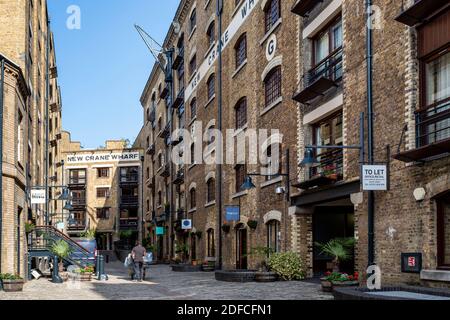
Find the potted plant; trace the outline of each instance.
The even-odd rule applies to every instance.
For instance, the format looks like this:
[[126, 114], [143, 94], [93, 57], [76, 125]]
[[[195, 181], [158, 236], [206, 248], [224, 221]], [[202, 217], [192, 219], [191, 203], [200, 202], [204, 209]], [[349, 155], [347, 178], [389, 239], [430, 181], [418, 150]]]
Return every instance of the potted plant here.
[[336, 165], [332, 164], [334, 165], [329, 165], [325, 166], [323, 170], [322, 175], [328, 178], [333, 180], [337, 180], [338, 179], [338, 175], [336, 171]]
[[25, 223], [25, 231], [27, 235], [34, 231], [36, 227], [34, 223], [30, 221], [29, 221]]
[[273, 282], [279, 279], [277, 273], [271, 271], [268, 263], [268, 259], [274, 252], [273, 248], [263, 247], [256, 247], [251, 250], [250, 255], [256, 256], [256, 258], [260, 261], [258, 264], [258, 270], [255, 275], [255, 281], [260, 282]]
[[51, 252], [59, 258], [59, 271], [62, 272], [64, 271], [64, 267], [63, 260], [67, 258], [71, 254], [71, 250], [69, 244], [62, 240], [61, 240], [54, 242], [51, 248]]
[[0, 287], [6, 292], [19, 292], [23, 291], [24, 281], [19, 275], [5, 274], [0, 274]]
[[87, 240], [95, 240], [96, 238], [96, 230], [92, 229], [89, 230], [85, 232], [81, 233], [81, 238], [83, 238]]
[[226, 224], [223, 224], [221, 228], [222, 228], [222, 232], [223, 231], [226, 233], [230, 232], [230, 228], [231, 229], [230, 225]]
[[253, 220], [249, 220], [247, 223], [248, 226], [253, 230], [255, 230], [257, 228], [258, 222], [259, 221]]
[[95, 271], [93, 266], [86, 266], [85, 268], [79, 269], [77, 273], [79, 273], [80, 277], [80, 281], [85, 282], [91, 281], [92, 280], [92, 276]]
[[351, 259], [354, 246], [355, 242], [355, 238], [338, 238], [330, 240], [328, 243], [323, 244], [321, 243], [315, 243], [321, 250], [321, 254], [327, 254], [333, 258], [332, 263], [333, 268], [333, 272], [328, 274], [327, 276], [321, 279], [322, 284], [322, 288], [324, 292], [328, 292], [332, 291], [333, 284], [337, 279], [341, 279], [340, 283], [344, 282], [345, 274], [340, 274], [340, 263], [347, 260]]
[[181, 255], [181, 258], [182, 262], [186, 262], [187, 256], [189, 252], [189, 245], [185, 243], [179, 244], [181, 243], [176, 243], [175, 247], [175, 251], [176, 253]]
[[359, 275], [357, 271], [353, 275], [349, 275], [345, 273], [335, 272], [327, 272], [326, 276], [325, 277], [321, 279], [322, 286], [322, 290], [325, 292], [332, 292], [334, 287], [339, 287], [358, 286], [359, 284]]

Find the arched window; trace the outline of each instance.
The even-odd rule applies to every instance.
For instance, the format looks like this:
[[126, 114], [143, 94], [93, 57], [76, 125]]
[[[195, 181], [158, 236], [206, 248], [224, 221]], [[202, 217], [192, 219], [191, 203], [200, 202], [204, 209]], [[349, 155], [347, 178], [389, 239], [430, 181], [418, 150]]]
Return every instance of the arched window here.
[[269, 249], [273, 252], [278, 252], [280, 251], [280, 247], [278, 234], [280, 231], [280, 222], [276, 220], [271, 220], [266, 224], [267, 228], [267, 248]]
[[215, 257], [215, 239], [214, 228], [213, 230], [212, 228], [207, 230], [207, 253], [208, 257]]
[[265, 14], [265, 31], [266, 33], [270, 31], [271, 29], [280, 18], [280, 0], [269, 0], [269, 1], [266, 7]]
[[235, 55], [236, 69], [242, 65], [247, 58], [247, 41], [246, 34], [243, 34], [238, 40], [235, 46]]
[[214, 178], [210, 178], [207, 182], [207, 202], [209, 203], [215, 201], [215, 180]]
[[196, 98], [195, 98], [191, 101], [190, 106], [191, 119], [194, 119], [197, 115], [197, 102]]
[[210, 47], [215, 41], [215, 25], [214, 20], [209, 26], [207, 30], [207, 34], [208, 40]]
[[208, 94], [208, 100], [212, 99], [215, 93], [215, 76], [214, 74], [210, 76], [207, 82]]
[[239, 129], [244, 127], [247, 123], [247, 98], [243, 97], [245, 98], [240, 99], [235, 108], [235, 117], [236, 129]]
[[196, 189], [194, 188], [190, 190], [190, 209], [195, 209], [197, 204], [196, 203]]
[[236, 186], [235, 184], [236, 194], [244, 190], [241, 190], [241, 186], [244, 184], [246, 175], [246, 169], [247, 171], [246, 165], [242, 164], [238, 164], [235, 168], [235, 178]]
[[265, 103], [266, 107], [271, 105], [273, 103], [279, 98], [281, 97], [281, 66], [277, 66], [269, 72], [264, 81], [265, 91]]

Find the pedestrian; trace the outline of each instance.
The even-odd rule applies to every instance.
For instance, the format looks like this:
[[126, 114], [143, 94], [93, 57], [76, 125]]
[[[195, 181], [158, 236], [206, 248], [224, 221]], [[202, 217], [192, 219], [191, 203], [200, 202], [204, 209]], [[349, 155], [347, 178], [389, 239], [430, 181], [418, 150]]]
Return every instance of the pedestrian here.
[[146, 255], [146, 249], [141, 245], [139, 241], [136, 241], [136, 245], [132, 250], [132, 256], [134, 264], [134, 268], [135, 274], [134, 281], [137, 281], [142, 282], [143, 272], [144, 258]]

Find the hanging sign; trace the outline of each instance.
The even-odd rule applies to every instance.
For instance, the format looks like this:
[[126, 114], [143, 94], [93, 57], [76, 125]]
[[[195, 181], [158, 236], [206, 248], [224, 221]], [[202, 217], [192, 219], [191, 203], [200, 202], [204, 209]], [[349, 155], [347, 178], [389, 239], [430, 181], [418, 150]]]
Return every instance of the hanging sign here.
[[240, 221], [240, 207], [238, 206], [228, 206], [226, 207], [225, 208], [225, 217], [226, 221]]
[[165, 233], [165, 228], [163, 227], [157, 227], [156, 230], [156, 234], [157, 236], [164, 235]]
[[388, 191], [388, 172], [387, 165], [364, 165], [362, 169], [362, 182], [364, 191]]
[[182, 220], [182, 229], [185, 230], [191, 230], [192, 228], [192, 220], [188, 219], [184, 219], [186, 220]]
[[30, 194], [31, 200], [31, 204], [45, 204], [46, 202], [46, 193], [45, 189], [34, 189], [36, 190], [31, 190]]

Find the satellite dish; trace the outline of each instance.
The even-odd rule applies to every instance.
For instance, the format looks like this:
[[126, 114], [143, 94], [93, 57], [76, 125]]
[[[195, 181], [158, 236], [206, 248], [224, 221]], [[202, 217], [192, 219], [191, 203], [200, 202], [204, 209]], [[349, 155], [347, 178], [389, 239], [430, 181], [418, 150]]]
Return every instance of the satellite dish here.
[[175, 34], [177, 34], [178, 35], [181, 31], [181, 26], [179, 22], [177, 21], [173, 21], [172, 24]]

